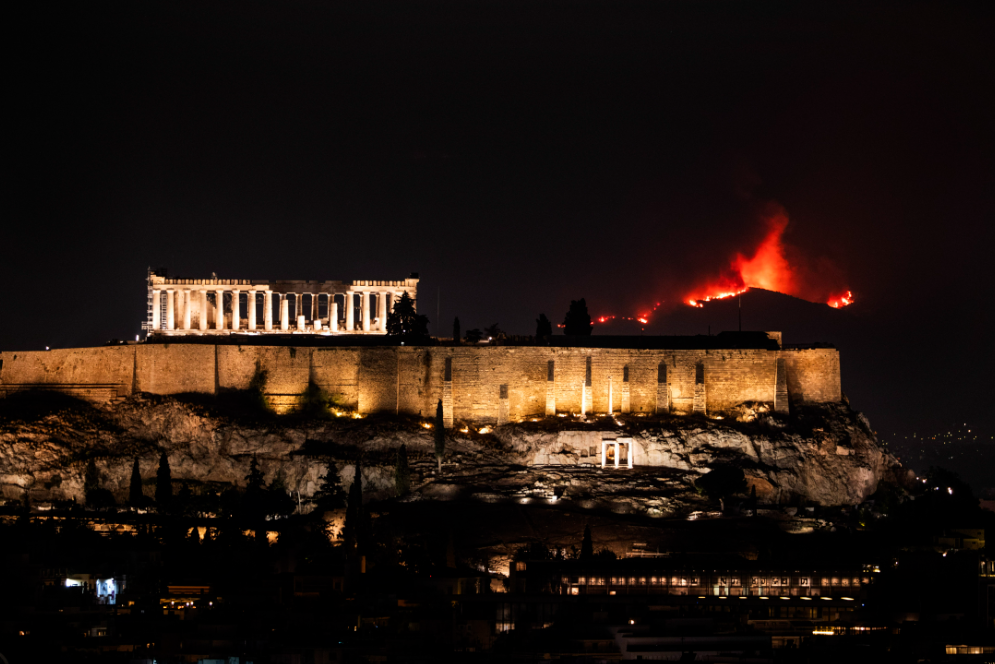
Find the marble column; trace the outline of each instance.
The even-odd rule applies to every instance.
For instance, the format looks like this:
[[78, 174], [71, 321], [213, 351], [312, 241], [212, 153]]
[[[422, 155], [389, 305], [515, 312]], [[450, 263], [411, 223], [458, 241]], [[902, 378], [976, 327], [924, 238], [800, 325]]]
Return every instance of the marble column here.
[[346, 292], [344, 305], [346, 309], [345, 314], [346, 314], [345, 319], [346, 331], [354, 331], [354, 308], [353, 292]]
[[273, 292], [270, 290], [266, 290], [264, 294], [264, 327], [267, 331], [272, 330], [273, 322], [273, 315], [272, 300]]
[[167, 330], [175, 330], [174, 298], [174, 289], [167, 289], [166, 293], [167, 295]]
[[161, 290], [152, 290], [152, 330], [159, 331], [161, 326]]
[[332, 294], [329, 299], [329, 328], [332, 333], [339, 333], [338, 324], [338, 305], [334, 298], [334, 294]]
[[208, 327], [208, 309], [207, 290], [199, 290], [200, 298], [200, 304], [199, 327], [201, 331], [206, 331]]
[[239, 300], [240, 296], [240, 290], [234, 290], [232, 293], [232, 330], [240, 330], [240, 304]]
[[216, 330], [225, 330], [224, 300], [224, 290], [216, 290]]
[[281, 299], [280, 322], [280, 327], [283, 332], [289, 330], [289, 299], [286, 293], [280, 295]]
[[386, 303], [386, 293], [381, 291], [378, 295], [378, 317], [379, 321], [378, 329], [381, 331], [386, 331], [387, 308]]
[[248, 330], [253, 331], [257, 328], [256, 327], [257, 291], [253, 290], [249, 290], [247, 293], [247, 304], [248, 326]]
[[319, 320], [319, 315], [320, 311], [319, 306], [320, 293], [312, 293], [311, 310], [311, 318], [313, 322]]
[[361, 296], [362, 324], [362, 328], [364, 332], [370, 332], [371, 316], [371, 292], [363, 292]]
[[191, 301], [192, 291], [189, 289], [184, 289], [183, 294], [183, 330], [191, 330]]

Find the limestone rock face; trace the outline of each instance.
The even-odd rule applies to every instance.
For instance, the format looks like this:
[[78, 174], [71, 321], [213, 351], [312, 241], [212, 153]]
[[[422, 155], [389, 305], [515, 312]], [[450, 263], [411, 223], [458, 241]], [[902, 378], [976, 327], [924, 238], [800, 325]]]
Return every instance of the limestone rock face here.
[[[824, 505], [857, 504], [868, 497], [882, 480], [902, 482], [906, 471], [877, 445], [866, 419], [841, 404], [796, 415], [790, 423], [776, 420], [746, 424], [687, 417], [642, 420], [627, 416], [584, 423], [556, 418], [536, 423], [503, 425], [489, 434], [451, 432], [442, 478], [434, 478], [433, 433], [419, 423], [374, 418], [315, 420], [276, 418], [251, 421], [218, 414], [210, 409], [166, 397], [138, 395], [112, 406], [61, 410], [30, 420], [0, 422], [0, 486], [6, 499], [21, 500], [26, 492], [34, 503], [84, 498], [83, 477], [88, 460], [95, 460], [101, 486], [110, 490], [121, 504], [127, 499], [133, 460], [138, 458], [147, 496], [152, 495], [160, 453], [167, 453], [175, 490], [186, 481], [198, 490], [243, 486], [254, 457], [268, 482], [278, 477], [293, 496], [305, 500], [313, 494], [325, 472], [338, 472], [344, 488], [352, 484], [357, 460], [363, 461], [364, 494], [372, 498], [393, 496], [393, 464], [398, 446], [406, 444], [412, 469], [413, 499], [446, 500], [461, 496], [490, 500], [535, 496], [597, 502], [610, 499], [612, 509], [664, 515], [681, 495], [694, 497], [693, 480], [714, 468], [731, 465], [741, 467], [765, 503], [788, 503], [799, 497]], [[600, 468], [601, 440], [631, 439], [635, 470]]]

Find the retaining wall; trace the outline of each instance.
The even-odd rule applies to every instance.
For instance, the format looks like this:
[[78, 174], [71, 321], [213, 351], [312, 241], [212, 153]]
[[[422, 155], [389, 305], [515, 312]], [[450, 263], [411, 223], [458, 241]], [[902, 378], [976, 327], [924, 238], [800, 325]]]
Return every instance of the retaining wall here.
[[[777, 388], [777, 359], [783, 359], [790, 403], [823, 403], [841, 400], [839, 352], [831, 348], [771, 350], [691, 350], [490, 346], [430, 347], [375, 346], [320, 348], [288, 346], [250, 346], [195, 344], [151, 344], [41, 351], [0, 352], [0, 394], [34, 388], [59, 390], [97, 401], [138, 392], [172, 394], [246, 388], [257, 372], [264, 371], [270, 402], [279, 409], [293, 408], [311, 380], [334, 398], [340, 406], [363, 413], [398, 412], [427, 416], [434, 414], [436, 402], [451, 390], [451, 407], [447, 398], [447, 418], [484, 423], [544, 416], [548, 405], [558, 412], [580, 412], [583, 393], [587, 412], [608, 412], [610, 395], [613, 412], [655, 413], [660, 387], [669, 395], [669, 411], [687, 413], [694, 407], [696, 371], [703, 371], [706, 413], [721, 413], [745, 401], [774, 402]], [[445, 363], [451, 361], [451, 380], [446, 382]], [[548, 362], [554, 362], [551, 382]]]

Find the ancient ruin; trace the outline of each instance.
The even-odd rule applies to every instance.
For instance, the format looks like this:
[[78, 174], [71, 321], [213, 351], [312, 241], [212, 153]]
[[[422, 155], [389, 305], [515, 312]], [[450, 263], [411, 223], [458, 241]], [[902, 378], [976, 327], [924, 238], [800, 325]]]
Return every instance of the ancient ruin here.
[[214, 277], [203, 279], [170, 278], [150, 270], [148, 277], [148, 296], [147, 319], [142, 325], [147, 334], [168, 336], [254, 334], [386, 334], [387, 317], [395, 301], [405, 292], [416, 302], [418, 278], [416, 273], [403, 280], [328, 281], [225, 279]]

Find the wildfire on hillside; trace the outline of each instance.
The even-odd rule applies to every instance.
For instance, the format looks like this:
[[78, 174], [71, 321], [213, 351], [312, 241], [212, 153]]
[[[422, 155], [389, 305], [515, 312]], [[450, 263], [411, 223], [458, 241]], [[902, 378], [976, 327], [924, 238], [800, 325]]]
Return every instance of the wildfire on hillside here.
[[[852, 291], [840, 287], [841, 276], [827, 260], [809, 260], [796, 249], [786, 244], [783, 237], [790, 220], [784, 208], [773, 202], [765, 207], [761, 218], [764, 224], [764, 232], [759, 242], [748, 252], [738, 252], [730, 259], [728, 267], [719, 274], [686, 294], [681, 301], [692, 307], [703, 307], [705, 302], [739, 296], [754, 287], [789, 295], [813, 302], [823, 302], [836, 309], [848, 306], [855, 301]], [[605, 315], [596, 317], [593, 323], [604, 324], [616, 320], [627, 320], [647, 324], [650, 317], [661, 305], [658, 301], [652, 311], [636, 316], [621, 316]]]
[[833, 295], [826, 297], [826, 287], [821, 282], [826, 280], [798, 263], [798, 259], [793, 263], [788, 257], [788, 248], [782, 239], [789, 222], [787, 212], [780, 205], [772, 204], [767, 209], [764, 218], [766, 233], [751, 254], [737, 253], [731, 260], [728, 268], [719, 276], [688, 294], [684, 299], [690, 306], [701, 307], [703, 302], [731, 297], [741, 294], [753, 287], [783, 293], [811, 301], [823, 301], [836, 309], [853, 304], [854, 298], [851, 290], [840, 290], [837, 285]]

